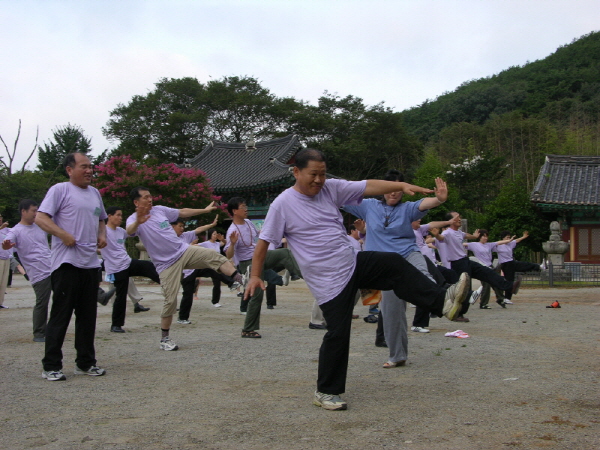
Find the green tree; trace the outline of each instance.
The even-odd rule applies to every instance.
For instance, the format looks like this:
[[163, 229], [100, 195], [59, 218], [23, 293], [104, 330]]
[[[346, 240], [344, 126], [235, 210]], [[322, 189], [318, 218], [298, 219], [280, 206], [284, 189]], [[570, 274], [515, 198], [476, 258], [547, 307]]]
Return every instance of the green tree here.
[[180, 164], [198, 154], [206, 143], [213, 139], [238, 142], [248, 140], [251, 136], [267, 139], [286, 133], [287, 117], [303, 105], [291, 98], [278, 98], [253, 78], [232, 76], [202, 84], [196, 78], [162, 79], [157, 83], [153, 91], [144, 96], [136, 96], [126, 105], [120, 104], [110, 114], [111, 118], [103, 129], [104, 135], [110, 140], [120, 142], [112, 154], [119, 155], [128, 154], [140, 161], [152, 159]]
[[79, 126], [69, 124], [56, 128], [53, 132], [53, 138], [50, 142], [38, 147], [38, 170], [42, 172], [57, 172], [66, 175], [61, 167], [64, 157], [70, 153], [79, 152], [87, 154], [91, 152], [91, 139], [85, 136], [83, 129]]
[[529, 192], [523, 189], [523, 181], [518, 178], [516, 180], [507, 182], [502, 188], [496, 198], [486, 206], [481, 227], [490, 231], [490, 240], [499, 240], [501, 231], [509, 231], [518, 237], [522, 235], [523, 231], [529, 231], [530, 236], [515, 248], [516, 259], [523, 258], [528, 251], [540, 252], [542, 243], [548, 240], [550, 221], [544, 217], [533, 205], [529, 198]]

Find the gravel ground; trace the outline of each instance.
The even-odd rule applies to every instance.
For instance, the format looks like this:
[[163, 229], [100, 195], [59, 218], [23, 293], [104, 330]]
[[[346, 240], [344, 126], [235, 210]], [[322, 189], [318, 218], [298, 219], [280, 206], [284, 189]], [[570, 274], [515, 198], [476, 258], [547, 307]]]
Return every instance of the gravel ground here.
[[[278, 290], [278, 307], [263, 311], [261, 339], [240, 339], [243, 317], [239, 314], [237, 298], [225, 289], [220, 310], [209, 305], [210, 287], [204, 283], [192, 310], [192, 325], [173, 324], [171, 336], [181, 346], [178, 352], [159, 351], [159, 313], [162, 302], [158, 285], [138, 285], [151, 311], [134, 315], [129, 303], [125, 335], [109, 333], [111, 306], [99, 307], [96, 347], [99, 365], [108, 371], [105, 377], [74, 376], [73, 323], [64, 344], [66, 382], [49, 382], [41, 378], [43, 344], [32, 342], [31, 321], [33, 290], [18, 274], [4, 301], [10, 309], [0, 310], [0, 333], [2, 380], [1, 421], [2, 449], [363, 449], [593, 449], [600, 448], [599, 329], [600, 289], [522, 289], [512, 307], [487, 310], [471, 309], [469, 324], [450, 323], [444, 319], [432, 319], [430, 334], [411, 333], [409, 337], [409, 360], [406, 367], [382, 369], [388, 350], [374, 346], [375, 325], [354, 320], [347, 393], [342, 397], [349, 403], [348, 411], [326, 411], [311, 404], [316, 378], [318, 348], [324, 331], [307, 329], [312, 300], [302, 280]], [[470, 334], [469, 339], [445, 338], [444, 333], [460, 329]], [[561, 301], [562, 309], [545, 309], [555, 299]], [[354, 311], [364, 317], [367, 308], [359, 305]]]

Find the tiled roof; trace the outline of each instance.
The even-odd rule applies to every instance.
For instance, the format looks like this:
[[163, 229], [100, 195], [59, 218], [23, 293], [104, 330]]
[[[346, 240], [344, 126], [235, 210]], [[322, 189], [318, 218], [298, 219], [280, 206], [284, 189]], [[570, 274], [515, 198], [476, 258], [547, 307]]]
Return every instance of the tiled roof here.
[[537, 204], [551, 204], [569, 206], [600, 206], [600, 156], [569, 156], [547, 155], [545, 162], [541, 169], [533, 191], [530, 199]]
[[288, 165], [301, 146], [296, 135], [289, 135], [287, 137], [255, 143], [255, 149], [248, 151], [245, 143], [234, 143], [219, 141], [212, 141], [194, 158], [188, 162], [191, 166], [202, 170], [206, 173], [213, 189], [218, 194], [243, 190], [250, 188], [254, 189], [277, 185], [294, 180]]

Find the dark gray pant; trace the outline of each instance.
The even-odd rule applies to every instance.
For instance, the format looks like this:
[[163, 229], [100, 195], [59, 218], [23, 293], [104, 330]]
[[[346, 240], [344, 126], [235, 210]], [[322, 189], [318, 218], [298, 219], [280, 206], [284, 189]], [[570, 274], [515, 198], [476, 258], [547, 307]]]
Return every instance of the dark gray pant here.
[[36, 297], [36, 303], [33, 310], [33, 334], [35, 338], [45, 337], [48, 317], [48, 309], [49, 301], [52, 291], [51, 275], [43, 279], [33, 284], [32, 284]]

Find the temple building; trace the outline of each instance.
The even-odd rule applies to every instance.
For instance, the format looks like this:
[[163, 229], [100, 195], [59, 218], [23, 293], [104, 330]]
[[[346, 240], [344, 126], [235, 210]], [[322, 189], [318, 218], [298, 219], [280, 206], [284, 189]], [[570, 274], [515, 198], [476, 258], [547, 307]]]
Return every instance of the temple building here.
[[570, 250], [565, 256], [565, 261], [589, 264], [600, 264], [600, 156], [571, 156], [547, 155], [531, 195], [531, 201], [551, 220], [556, 220], [561, 224], [562, 240], [570, 243]]
[[206, 173], [215, 194], [221, 196], [225, 204], [229, 198], [238, 196], [246, 199], [248, 208], [248, 216], [256, 223], [265, 217], [269, 206], [279, 193], [294, 184], [294, 178], [291, 169], [296, 153], [301, 149], [301, 145], [296, 135], [289, 135], [282, 138], [256, 142], [252, 139], [247, 143], [235, 143], [219, 141], [212, 141], [195, 157], [186, 162], [192, 167], [199, 169]]

